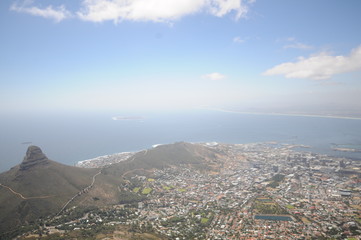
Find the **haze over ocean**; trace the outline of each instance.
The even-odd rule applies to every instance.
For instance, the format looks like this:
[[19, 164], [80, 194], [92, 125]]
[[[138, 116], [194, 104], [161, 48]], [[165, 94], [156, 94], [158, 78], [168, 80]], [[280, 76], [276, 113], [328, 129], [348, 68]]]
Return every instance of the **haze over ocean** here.
[[[274, 141], [312, 145], [315, 151], [360, 157], [358, 153], [343, 153], [330, 150], [331, 143], [351, 145], [360, 143], [361, 120], [316, 118], [274, 115], [252, 115], [204, 110], [205, 105], [208, 109], [231, 109], [239, 111], [259, 112], [296, 113], [361, 117], [361, 35], [358, 27], [361, 20], [361, 0], [324, 0], [312, 1], [206, 0], [83, 0], [77, 1], [65, 0], [1, 0], [0, 8], [0, 171], [4, 171], [21, 162], [29, 143], [40, 146], [50, 159], [72, 165], [78, 161], [112, 153], [150, 148], [154, 144], [181, 141], [199, 142], [210, 141], [240, 143]], [[116, 116], [136, 117], [132, 120], [111, 120]]]
[[[127, 151], [136, 151], [148, 148], [155, 144], [173, 143], [178, 141], [199, 142], [244, 143], [275, 141], [280, 143], [303, 144], [313, 147], [305, 150], [333, 155], [361, 158], [361, 153], [351, 153], [332, 151], [333, 144], [361, 146], [361, 120], [295, 116], [259, 115], [221, 112], [206, 110], [194, 110], [186, 112], [151, 113], [113, 112], [72, 113], [67, 115], [59, 114], [30, 115], [26, 117], [11, 116], [0, 116], [0, 123], [2, 135], [0, 141], [0, 157], [1, 161], [0, 172], [6, 171], [11, 167], [21, 162], [30, 143], [41, 147], [46, 155], [51, 159], [65, 164], [72, 165], [79, 161], [103, 155]], [[142, 119], [126, 120], [112, 120], [113, 116], [138, 117], [143, 117]]]

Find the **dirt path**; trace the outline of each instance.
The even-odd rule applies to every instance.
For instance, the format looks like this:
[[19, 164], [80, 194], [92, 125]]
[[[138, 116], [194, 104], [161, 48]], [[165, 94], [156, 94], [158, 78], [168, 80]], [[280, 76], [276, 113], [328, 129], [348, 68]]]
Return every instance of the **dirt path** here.
[[10, 191], [15, 195], [16, 195], [20, 198], [25, 200], [34, 199], [43, 199], [53, 197], [56, 195], [41, 196], [29, 197], [27, 197], [23, 196], [22, 194], [15, 191], [10, 187], [2, 184], [0, 182], [0, 186], [6, 188]]
[[143, 171], [150, 172], [150, 173], [154, 172], [154, 169], [149, 169], [139, 168], [141, 169], [136, 169], [130, 170], [122, 174], [121, 177], [123, 177], [128, 174], [135, 171], [140, 171], [138, 170]]
[[96, 176], [97, 176], [102, 173], [101, 172], [100, 170], [99, 172], [95, 174], [92, 178], [92, 183], [88, 186], [80, 191], [75, 195], [67, 202], [65, 204], [62, 208], [57, 215], [59, 215], [73, 200], [79, 196], [86, 192], [92, 188], [95, 182]]

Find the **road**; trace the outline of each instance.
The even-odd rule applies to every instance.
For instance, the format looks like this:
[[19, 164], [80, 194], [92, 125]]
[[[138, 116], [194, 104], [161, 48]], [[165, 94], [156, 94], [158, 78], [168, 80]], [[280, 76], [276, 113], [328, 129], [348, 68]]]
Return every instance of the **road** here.
[[73, 200], [84, 193], [92, 188], [95, 182], [96, 179], [97, 178], [95, 177], [102, 173], [101, 172], [100, 170], [99, 172], [95, 174], [92, 178], [92, 183], [88, 186], [80, 191], [75, 195], [66, 203], [65, 204], [62, 208], [57, 215], [59, 215]]

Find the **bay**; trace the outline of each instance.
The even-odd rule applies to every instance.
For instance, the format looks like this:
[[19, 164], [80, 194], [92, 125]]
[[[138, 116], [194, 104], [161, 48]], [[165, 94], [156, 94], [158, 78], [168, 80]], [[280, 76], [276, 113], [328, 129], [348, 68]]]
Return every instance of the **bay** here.
[[[269, 115], [223, 112], [197, 109], [197, 110], [178, 112], [172, 111], [156, 113], [152, 112], [126, 112], [118, 111], [96, 112], [22, 114], [0, 116], [0, 128], [1, 132], [0, 145], [0, 172], [5, 171], [22, 161], [27, 148], [30, 144], [40, 146], [50, 159], [70, 165], [74, 165], [78, 161], [84, 160], [107, 154], [129, 151], [136, 151], [152, 147], [152, 145], [170, 143], [181, 141], [194, 142], [249, 143], [275, 141], [282, 143], [307, 145], [311, 147], [302, 150], [338, 156], [343, 156], [361, 159], [361, 152], [343, 152], [331, 150], [335, 145], [346, 146], [361, 146], [361, 120], [302, 116]], [[113, 120], [114, 116], [120, 116], [119, 120]]]

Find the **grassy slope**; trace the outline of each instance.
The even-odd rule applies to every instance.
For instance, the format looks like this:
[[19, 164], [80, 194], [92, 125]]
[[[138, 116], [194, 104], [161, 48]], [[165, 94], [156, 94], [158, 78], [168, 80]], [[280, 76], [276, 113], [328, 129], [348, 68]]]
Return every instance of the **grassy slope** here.
[[[12, 193], [4, 187], [0, 187], [0, 232], [7, 231], [13, 227], [31, 221], [40, 217], [57, 213], [67, 201], [81, 190], [91, 184], [93, 175], [100, 171], [97, 169], [85, 169], [74, 167], [64, 165], [53, 161], [47, 160], [46, 162], [22, 171], [18, 165], [7, 172], [0, 174], [0, 183], [10, 187], [15, 191], [20, 193], [26, 197], [38, 197], [49, 196], [46, 198], [22, 199]], [[146, 170], [158, 168], [163, 168], [172, 165], [186, 164], [201, 169], [208, 169], [207, 161], [213, 161], [216, 157], [216, 153], [209, 149], [201, 146], [187, 143], [175, 143], [177, 144], [164, 145], [145, 151], [138, 153], [128, 160], [117, 164], [114, 164], [102, 170], [102, 174], [97, 176], [94, 186], [89, 192], [78, 197], [70, 206], [75, 205], [91, 205], [102, 206], [110, 204], [115, 204], [119, 202], [119, 191], [118, 186], [122, 185], [122, 179], [125, 173], [133, 171], [135, 169], [142, 169]]]
[[20, 171], [18, 165], [7, 172], [0, 174], [0, 183], [10, 187], [15, 191], [22, 194], [27, 199], [23, 199], [19, 196], [14, 194], [9, 190], [0, 186], [0, 232], [5, 229], [8, 229], [20, 223], [28, 222], [40, 217], [55, 213], [60, 210], [64, 203], [82, 189], [90, 184], [93, 176], [97, 171], [96, 169], [81, 169], [60, 164], [49, 160], [46, 164], [35, 166], [25, 171]]
[[211, 150], [207, 148], [203, 147], [199, 145], [195, 145], [187, 143], [180, 142], [180, 143], [171, 144], [167, 145], [162, 145], [147, 151], [143, 151], [138, 153], [126, 161], [114, 164], [104, 169], [104, 173], [119, 176], [129, 171], [136, 169], [161, 169], [168, 166], [173, 165], [187, 164], [199, 169], [207, 169], [208, 167], [206, 160], [209, 159], [215, 158], [215, 153]]

